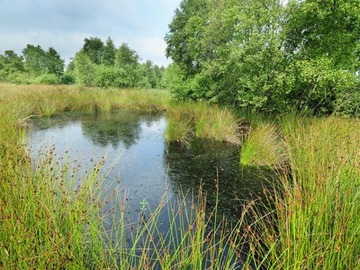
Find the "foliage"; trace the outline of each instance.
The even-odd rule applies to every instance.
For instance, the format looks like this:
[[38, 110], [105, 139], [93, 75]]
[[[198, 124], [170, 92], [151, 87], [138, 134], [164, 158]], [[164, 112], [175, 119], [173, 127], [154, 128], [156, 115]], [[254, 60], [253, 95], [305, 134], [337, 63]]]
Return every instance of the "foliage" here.
[[79, 52], [78, 54], [77, 52], [74, 62], [75, 67], [76, 81], [80, 84], [82, 84], [88, 86], [93, 86], [95, 85], [94, 81], [95, 75], [95, 66], [91, 61], [89, 57], [83, 52]]
[[318, 0], [297, 1], [291, 0], [287, 9], [287, 22], [284, 28], [286, 36], [286, 47], [287, 53], [299, 59], [309, 60], [321, 57], [325, 57], [329, 58], [336, 68], [352, 71], [359, 69], [359, 64], [358, 60], [359, 54], [359, 49], [360, 13], [360, 1], [341, 0], [333, 1], [328, 0], [324, 1]]
[[33, 75], [38, 76], [45, 73], [54, 74], [59, 77], [63, 74], [64, 66], [64, 60], [61, 59], [60, 56], [55, 49], [50, 47], [46, 53], [39, 45], [37, 46], [28, 44], [26, 48], [23, 51], [24, 61], [25, 59], [24, 66], [26, 71]]
[[357, 78], [359, 70], [359, 58], [360, 2], [344, 0], [340, 1], [328, 1], [312, 0], [300, 1], [294, 0], [285, 5], [279, 0], [252, 1], [248, 0], [183, 0], [176, 11], [165, 39], [167, 46], [167, 56], [173, 58], [174, 64], [169, 72], [174, 74], [168, 84], [176, 99], [208, 100], [213, 103], [229, 104], [248, 110], [257, 112], [261, 111], [275, 113], [290, 111], [294, 109], [320, 114], [329, 114], [333, 113], [354, 115], [355, 108], [348, 108], [356, 104], [356, 95], [347, 95], [355, 100], [348, 102], [346, 109], [338, 104], [345, 104], [341, 100], [346, 92], [356, 88]]
[[114, 64], [115, 56], [116, 52], [116, 48], [111, 38], [109, 37], [106, 41], [106, 43], [104, 47], [103, 46], [103, 51], [102, 56], [101, 63], [107, 66], [113, 66]]
[[186, 76], [194, 75], [198, 72], [201, 66], [201, 59], [203, 55], [203, 51], [200, 43], [203, 32], [203, 28], [207, 19], [208, 1], [200, 0], [184, 0], [180, 3], [180, 7], [176, 9], [174, 19], [169, 25], [169, 33], [166, 35], [165, 40], [167, 44], [166, 55], [172, 58], [176, 64], [180, 66]]
[[124, 42], [118, 49], [110, 37], [104, 42], [99, 38], [96, 37], [84, 38], [84, 45], [71, 61], [64, 73], [64, 62], [56, 50], [50, 47], [48, 51], [44, 51], [41, 46], [28, 44], [22, 51], [23, 55], [19, 56], [14, 51], [10, 50], [5, 51], [4, 55], [0, 55], [0, 81], [7, 82], [32, 84], [30, 83], [55, 84], [72, 84], [76, 83], [82, 85], [88, 86], [109, 87], [124, 87], [128, 88], [132, 87], [145, 88], [164, 88], [165, 86], [162, 82], [162, 78], [165, 68], [153, 64], [150, 60], [140, 63], [140, 59], [137, 53]]
[[24, 66], [23, 59], [22, 57], [17, 55], [14, 51], [10, 50], [6, 50], [4, 54], [5, 55], [0, 55], [0, 81], [12, 81], [12, 76], [13, 78], [15, 73], [16, 74], [24, 72]]
[[[355, 77], [350, 72], [334, 67], [332, 61], [327, 57], [308, 60], [296, 60], [290, 68], [289, 66], [290, 76], [289, 76], [293, 81], [293, 86], [289, 94], [290, 101], [293, 106], [299, 110], [319, 114], [330, 114], [336, 111], [340, 112], [341, 111], [340, 107], [335, 108], [336, 104], [340, 102], [343, 94], [356, 87]], [[348, 102], [354, 102], [353, 97], [347, 96], [352, 98]]]
[[[18, 83], [47, 83], [48, 80], [50, 84], [56, 84], [60, 83], [64, 68], [64, 62], [60, 57], [60, 56], [55, 49], [51, 48], [47, 51], [44, 51], [41, 47], [28, 44], [24, 50], [22, 56], [18, 56], [14, 51], [10, 50], [5, 51], [4, 55], [0, 55], [0, 81], [4, 81]], [[50, 80], [44, 79], [46, 78], [53, 78]]]
[[311, 111], [317, 114], [328, 114], [332, 113], [352, 115], [356, 112], [356, 94], [346, 95], [350, 98], [344, 108], [339, 104], [344, 104], [344, 93], [349, 92], [354, 93], [359, 69], [359, 56], [360, 2], [343, 0], [337, 1], [328, 1], [309, 0], [305, 1], [290, 1], [287, 10], [287, 22], [284, 27], [285, 43], [285, 50], [291, 61], [287, 71], [294, 81], [289, 98], [297, 109]]
[[34, 79], [35, 83], [46, 84], [51, 85], [56, 84], [60, 84], [61, 82], [60, 78], [54, 74], [52, 74], [46, 73], [41, 75], [38, 77]]
[[161, 87], [161, 80], [164, 69], [152, 64], [149, 60], [142, 64], [140, 63], [138, 54], [125, 43], [121, 44], [117, 50], [113, 42], [109, 37], [105, 46], [99, 38], [84, 39], [86, 40], [82, 50], [77, 53], [74, 62], [74, 73], [69, 70], [70, 75], [75, 74], [75, 79], [76, 83], [88, 86], [109, 87], [113, 87], [132, 88], [136, 87], [143, 88], [154, 88]]
[[84, 44], [82, 50], [89, 58], [92, 63], [97, 64], [101, 64], [102, 59], [103, 57], [103, 53], [104, 45], [100, 38], [95, 37], [91, 37], [89, 38], [85, 38], [84, 40]]

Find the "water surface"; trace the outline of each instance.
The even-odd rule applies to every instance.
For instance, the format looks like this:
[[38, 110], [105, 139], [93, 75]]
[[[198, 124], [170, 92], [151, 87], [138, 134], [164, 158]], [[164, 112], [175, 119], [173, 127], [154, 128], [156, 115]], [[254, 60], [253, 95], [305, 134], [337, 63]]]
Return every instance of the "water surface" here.
[[123, 198], [127, 199], [127, 214], [130, 221], [138, 218], [141, 211], [146, 206], [154, 209], [164, 196], [169, 196], [188, 191], [196, 196], [200, 187], [207, 197], [207, 206], [209, 210], [215, 206], [217, 196], [220, 212], [226, 214], [228, 218], [235, 218], [239, 217], [242, 206], [255, 196], [261, 194], [263, 187], [263, 170], [239, 167], [239, 147], [233, 145], [206, 140], [194, 140], [190, 145], [186, 147], [178, 143], [168, 143], [164, 140], [167, 123], [166, 117], [162, 115], [147, 114], [131, 111], [121, 111], [112, 113], [65, 113], [52, 118], [40, 119], [33, 122], [28, 138], [29, 149], [34, 160], [41, 157], [41, 153], [54, 146], [56, 156], [69, 156], [71, 164], [77, 164], [84, 170], [91, 167], [104, 156], [106, 161], [102, 170], [103, 174], [107, 173], [104, 185], [106, 189], [105, 195], [115, 190]]

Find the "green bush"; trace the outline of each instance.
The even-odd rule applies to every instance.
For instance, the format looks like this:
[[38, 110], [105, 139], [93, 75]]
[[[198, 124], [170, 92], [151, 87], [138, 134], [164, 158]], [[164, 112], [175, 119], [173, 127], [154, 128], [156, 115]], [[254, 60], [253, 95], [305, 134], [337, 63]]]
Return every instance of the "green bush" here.
[[343, 91], [339, 93], [336, 100], [334, 104], [335, 108], [335, 114], [343, 116], [349, 116], [360, 117], [360, 85], [357, 86], [352, 88], [346, 89], [346, 91]]
[[35, 78], [35, 83], [46, 84], [52, 85], [56, 84], [60, 84], [61, 82], [60, 78], [56, 75], [55, 74], [51, 74], [45, 73], [47, 74], [43, 74]]

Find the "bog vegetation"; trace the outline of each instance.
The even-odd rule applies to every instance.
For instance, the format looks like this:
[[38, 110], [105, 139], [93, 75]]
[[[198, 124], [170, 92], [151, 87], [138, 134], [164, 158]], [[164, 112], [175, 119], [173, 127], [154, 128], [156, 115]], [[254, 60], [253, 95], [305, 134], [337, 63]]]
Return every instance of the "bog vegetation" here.
[[165, 38], [167, 45], [166, 53], [174, 62], [168, 68], [156, 66], [149, 60], [145, 61], [125, 43], [116, 46], [110, 37], [105, 42], [96, 37], [85, 38], [83, 45], [64, 71], [64, 61], [53, 47], [45, 51], [39, 46], [28, 44], [20, 56], [10, 49], [0, 56], [0, 81], [8, 81], [18, 83], [43, 83], [47, 84], [74, 83], [87, 86], [135, 88], [166, 88], [171, 89], [173, 97], [179, 100], [200, 100], [218, 104], [225, 104], [253, 112], [279, 113], [291, 111], [303, 111], [320, 115], [336, 114], [346, 116], [360, 116], [359, 58], [360, 2], [347, 0], [332, 1], [308, 0], [304, 1], [290, 0], [286, 4], [279, 0], [252, 1], [248, 0], [183, 0], [176, 11]]
[[[104, 89], [89, 88], [74, 86], [17, 86], [3, 83], [0, 89], [0, 113], [1, 117], [0, 148], [1, 177], [0, 208], [1, 229], [0, 234], [0, 266], [5, 269], [115, 269], [185, 269], [240, 269], [246, 267], [253, 269], [359, 269], [360, 240], [358, 215], [360, 208], [358, 203], [360, 178], [360, 124], [359, 120], [333, 117], [321, 118], [309, 118], [290, 115], [269, 120], [265, 117], [246, 118], [251, 122], [248, 134], [241, 134], [238, 129], [230, 130], [234, 123], [242, 123], [243, 118], [233, 111], [204, 104], [190, 103], [174, 103], [164, 91]], [[140, 214], [138, 228], [130, 234], [123, 214], [127, 203], [120, 197], [108, 215], [113, 215], [113, 227], [104, 226], [102, 208], [107, 200], [102, 198], [101, 177], [97, 174], [104, 160], [99, 161], [89, 173], [74, 168], [66, 162], [66, 157], [56, 157], [51, 148], [36, 165], [30, 160], [23, 144], [28, 117], [50, 116], [63, 111], [103, 111], [116, 110], [122, 108], [159, 112], [165, 111], [169, 118], [168, 141], [177, 140], [185, 142], [195, 136], [237, 142], [241, 141], [242, 150], [239, 159], [241, 166], [268, 167], [277, 174], [276, 184], [263, 202], [256, 199], [245, 204], [236, 224], [226, 222], [226, 217], [217, 216], [215, 209], [212, 215], [206, 217], [206, 194], [191, 202], [181, 199], [175, 203], [165, 198], [157, 209], [148, 209], [150, 214], [145, 221]], [[169, 212], [170, 227], [167, 234], [159, 234], [158, 221], [159, 213], [164, 210]], [[185, 133], [181, 125], [180, 132], [170, 123], [181, 119], [180, 123], [186, 123]], [[212, 125], [203, 121], [206, 114]], [[224, 120], [228, 131], [221, 125]]]
[[[142, 62], [136, 52], [124, 43], [116, 48], [110, 37], [105, 43], [97, 37], [86, 38], [83, 45], [65, 70], [64, 61], [53, 47], [45, 51], [38, 45], [27, 45], [20, 56], [10, 49], [0, 56], [0, 82], [0, 88], [0, 269], [204, 269], [360, 269], [359, 205], [360, 189], [360, 107], [359, 56], [360, 2], [347, 0], [328, 1], [312, 0], [290, 0], [286, 5], [277, 0], [183, 0], [176, 11], [166, 36], [167, 54], [174, 62], [167, 68], [159, 67], [150, 61]], [[97, 173], [103, 161], [99, 160], [92, 172], [73, 171], [63, 157], [55, 157], [51, 149], [35, 167], [23, 144], [28, 119], [32, 117], [50, 117], [64, 111], [110, 111], [122, 108], [167, 113], [169, 121], [166, 137], [168, 141], [178, 141], [186, 145], [195, 137], [227, 141], [240, 145], [239, 166], [268, 167], [277, 175], [273, 190], [265, 192], [268, 203], [255, 200], [247, 203], [236, 224], [228, 224], [225, 217], [206, 216], [206, 195], [190, 203], [180, 199], [177, 206], [165, 199], [146, 221], [139, 218], [139, 225], [133, 234], [126, 236], [126, 224], [122, 214], [127, 204], [120, 197], [112, 215], [120, 216], [109, 234], [102, 221], [101, 178]], [[167, 234], [160, 236], [156, 221], [163, 208], [168, 209], [171, 225]], [[122, 90], [118, 88], [169, 88], [170, 92], [163, 90]], [[38, 84], [77, 84], [51, 86]]]

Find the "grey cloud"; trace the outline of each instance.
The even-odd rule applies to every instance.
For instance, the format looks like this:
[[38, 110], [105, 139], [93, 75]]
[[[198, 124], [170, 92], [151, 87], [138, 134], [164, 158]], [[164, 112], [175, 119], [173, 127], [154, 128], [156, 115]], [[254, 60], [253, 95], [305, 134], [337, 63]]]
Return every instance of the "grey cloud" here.
[[[153, 61], [162, 64], [167, 63], [164, 54], [151, 40], [162, 40], [167, 30], [167, 26], [173, 15], [173, 11], [181, 0], [57, 0], [1, 0], [0, 7], [0, 54], [7, 49], [13, 49], [19, 52], [28, 44], [38, 44], [46, 49], [51, 46], [58, 50], [64, 59], [72, 58], [82, 45], [85, 37], [97, 36], [105, 40], [108, 36], [112, 37], [117, 46], [126, 41], [133, 48], [138, 50], [139, 55], [143, 58], [154, 57]], [[165, 44], [161, 44], [162, 49]]]

